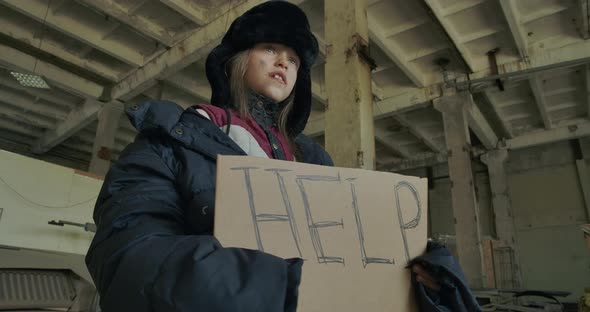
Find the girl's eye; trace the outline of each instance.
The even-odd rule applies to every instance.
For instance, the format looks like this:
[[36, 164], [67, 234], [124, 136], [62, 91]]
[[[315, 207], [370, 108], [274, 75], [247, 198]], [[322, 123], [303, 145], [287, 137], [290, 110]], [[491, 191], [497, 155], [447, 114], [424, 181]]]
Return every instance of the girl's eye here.
[[275, 54], [275, 50], [271, 47], [267, 47], [266, 50], [266, 51], [270, 53]]
[[297, 65], [297, 60], [295, 59], [290, 59], [290, 61], [293, 65], [297, 66], [298, 64]]

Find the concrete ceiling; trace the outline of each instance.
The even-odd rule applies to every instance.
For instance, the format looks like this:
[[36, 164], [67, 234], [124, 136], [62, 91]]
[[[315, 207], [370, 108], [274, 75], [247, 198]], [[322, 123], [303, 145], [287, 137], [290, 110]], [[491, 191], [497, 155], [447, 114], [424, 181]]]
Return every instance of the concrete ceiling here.
[[[369, 0], [368, 13], [371, 55], [378, 65], [372, 74], [376, 125], [377, 169], [397, 170], [444, 161], [446, 148], [441, 114], [433, 108], [431, 101], [442, 96], [442, 85], [473, 92], [476, 105], [468, 111], [474, 146], [483, 150], [503, 146], [518, 148], [590, 135], [589, 117], [590, 97], [590, 30], [588, 24], [588, 0]], [[97, 126], [97, 115], [105, 101], [133, 102], [161, 98], [175, 101], [184, 107], [208, 101], [210, 94], [203, 63], [207, 54], [219, 41], [232, 19], [262, 0], [223, 1], [195, 0], [0, 0], [0, 148], [84, 169], [88, 167]], [[325, 95], [323, 59], [313, 69], [314, 108], [306, 133], [322, 141]], [[325, 53], [323, 14], [323, 0], [293, 1], [305, 10]], [[48, 82], [50, 89], [38, 89], [20, 86], [10, 71], [39, 74]], [[113, 152], [115, 158], [134, 137], [135, 131], [125, 118], [121, 118]], [[449, 60], [445, 74], [435, 62], [443, 58]], [[492, 66], [489, 52], [495, 49], [497, 66]]]

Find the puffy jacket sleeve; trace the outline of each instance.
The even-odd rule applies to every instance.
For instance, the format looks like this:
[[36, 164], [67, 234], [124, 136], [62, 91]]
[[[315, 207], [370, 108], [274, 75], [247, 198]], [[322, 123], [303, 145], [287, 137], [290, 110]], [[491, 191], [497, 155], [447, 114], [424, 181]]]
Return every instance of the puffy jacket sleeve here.
[[425, 254], [412, 260], [409, 265], [420, 264], [440, 283], [441, 288], [438, 292], [432, 291], [422, 284], [417, 282], [415, 273], [412, 274], [412, 282], [416, 295], [417, 301], [420, 311], [429, 312], [478, 312], [482, 310], [467, 283], [463, 272], [457, 260], [445, 246], [435, 242], [428, 242], [427, 249]]
[[112, 167], [106, 178], [95, 207], [94, 218], [97, 225], [97, 232], [86, 257], [86, 262], [101, 297], [101, 306], [104, 311], [269, 311], [295, 311], [297, 300], [297, 291], [300, 279], [302, 260], [298, 259], [286, 260], [254, 250], [223, 248], [213, 236], [187, 235], [184, 230], [183, 203], [175, 187], [175, 176], [171, 156], [171, 149], [157, 139], [142, 138], [131, 144]]

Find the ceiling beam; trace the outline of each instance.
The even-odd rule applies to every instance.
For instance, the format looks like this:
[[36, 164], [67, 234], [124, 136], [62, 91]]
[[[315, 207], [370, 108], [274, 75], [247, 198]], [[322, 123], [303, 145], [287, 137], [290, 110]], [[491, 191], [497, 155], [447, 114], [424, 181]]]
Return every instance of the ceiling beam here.
[[391, 135], [386, 131], [378, 127], [375, 127], [374, 132], [375, 136], [375, 140], [377, 141], [387, 149], [397, 154], [402, 156], [404, 158], [411, 158], [411, 153], [407, 149], [400, 145], [396, 143], [389, 137]]
[[[70, 102], [55, 94], [55, 93], [48, 90], [32, 88], [23, 86], [19, 83], [12, 77], [8, 77], [4, 75], [0, 75], [0, 85], [7, 87], [11, 89], [20, 91], [34, 98], [38, 98], [57, 106], [62, 109], [69, 109], [77, 104], [74, 102]], [[14, 92], [10, 92], [11, 95]]]
[[426, 85], [424, 75], [415, 64], [408, 60], [408, 57], [396, 43], [386, 37], [383, 30], [376, 21], [375, 17], [370, 17], [370, 13], [366, 13], [369, 14], [368, 18], [369, 35], [371, 40], [379, 46], [383, 51], [405, 74], [416, 87], [423, 87]]
[[556, 89], [546, 92], [544, 92], [545, 96], [548, 97], [554, 96], [567, 93], [571, 93], [577, 91], [578, 89], [574, 86], [566, 86], [568, 87], [564, 87]]
[[386, 38], [389, 38], [396, 35], [413, 29], [426, 24], [431, 21], [426, 17], [421, 17], [423, 18], [415, 18], [405, 22], [397, 23], [396, 24], [393, 28], [387, 30], [383, 33]]
[[495, 26], [493, 27], [488, 27], [483, 29], [479, 31], [468, 34], [465, 35], [461, 37], [462, 44], [464, 44], [483, 38], [491, 36], [500, 32], [504, 31], [504, 28], [501, 26]]
[[547, 107], [546, 99], [544, 93], [544, 88], [542, 79], [536, 75], [528, 79], [528, 80], [532, 93], [535, 102], [544, 125], [545, 129], [552, 129], [552, 124]]
[[446, 153], [434, 153], [430, 154], [425, 154], [421, 155], [408, 159], [401, 160], [397, 160], [393, 162], [387, 163], [382, 164], [379, 169], [382, 171], [398, 172], [412, 169], [429, 167], [440, 164], [447, 163], [448, 157]]
[[76, 0], [96, 10], [114, 18], [121, 23], [125, 24], [143, 35], [169, 47], [173, 44], [173, 38], [165, 29], [146, 18], [132, 14], [117, 2], [112, 0]]
[[497, 148], [498, 138], [487, 120], [481, 112], [477, 105], [472, 101], [470, 106], [469, 104], [467, 118], [469, 127], [474, 133], [477, 137], [487, 149], [492, 149]]
[[524, 119], [528, 119], [533, 117], [533, 115], [529, 113], [518, 113], [516, 114], [512, 114], [507, 118], [506, 119], [511, 122], [514, 121]]
[[432, 55], [441, 51], [446, 50], [449, 48], [448, 44], [441, 44], [441, 45], [429, 47], [427, 48], [421, 49], [416, 53], [412, 53], [407, 59], [408, 62], [414, 61], [427, 56]]
[[39, 137], [43, 132], [41, 129], [32, 125], [28, 124], [4, 117], [4, 116], [0, 115], [0, 129], [4, 129], [23, 135], [29, 136], [35, 138]]
[[127, 12], [129, 12], [129, 14], [133, 15], [145, 5], [148, 1], [149, 0], [137, 0], [127, 8]]
[[[528, 61], [520, 60], [503, 64], [500, 76], [493, 74], [489, 68], [484, 69], [476, 72], [471, 75], [469, 80], [463, 77], [458, 77], [456, 85], [461, 88], [471, 86], [475, 89], [476, 84], [489, 83], [490, 88], [494, 81], [500, 77], [503, 79], [522, 77], [528, 78], [533, 75], [541, 72], [558, 68], [566, 68], [589, 64], [590, 62], [590, 40], [566, 46], [558, 49], [540, 51], [540, 52], [530, 56]], [[434, 99], [442, 96], [440, 89], [436, 86], [422, 88], [412, 88], [401, 94], [389, 97], [381, 101], [374, 102], [374, 117], [377, 119], [389, 116], [395, 113], [416, 109]], [[310, 135], [322, 135], [324, 124], [323, 116], [319, 115], [309, 121], [306, 131], [310, 128]], [[503, 123], [502, 127], [510, 133], [506, 120], [500, 118]], [[497, 105], [491, 106], [497, 111], [498, 116], [502, 116], [498, 111]]]
[[34, 50], [38, 49], [57, 57], [67, 62], [89, 71], [97, 75], [113, 82], [118, 81], [121, 73], [101, 63], [90, 60], [83, 59], [77, 54], [63, 48], [63, 43], [54, 42], [51, 38], [43, 38], [42, 43], [40, 37], [36, 34], [23, 28], [18, 25], [12, 23], [8, 20], [0, 20], [0, 33], [6, 36], [16, 40]]
[[134, 71], [112, 88], [112, 99], [117, 99], [125, 101], [130, 99], [145, 91], [150, 87], [154, 85], [156, 80], [163, 80], [194, 62], [204, 57], [219, 43], [221, 38], [227, 30], [227, 20], [232, 20], [243, 13], [247, 10], [255, 5], [263, 2], [263, 0], [249, 0], [241, 2], [226, 13], [228, 16], [222, 16], [212, 21], [208, 24], [200, 28], [191, 35], [177, 43], [169, 49], [149, 61], [143, 66]]
[[590, 2], [587, 0], [577, 0], [577, 8], [576, 24], [579, 32], [582, 38], [586, 40], [590, 38]]
[[223, 4], [210, 7], [206, 7], [191, 0], [161, 0], [159, 1], [199, 26], [203, 26], [223, 15], [230, 9], [233, 1], [224, 1]]
[[403, 114], [399, 113], [397, 114], [393, 114], [391, 117], [395, 119], [399, 123], [403, 126], [408, 129], [408, 131], [416, 137], [422, 142], [430, 149], [435, 152], [439, 153], [444, 151], [445, 147], [437, 143], [432, 136], [427, 134], [424, 130], [419, 128], [418, 124], [407, 119], [407, 117]]
[[521, 17], [517, 7], [516, 0], [500, 0], [500, 4], [505, 17], [509, 26], [509, 28], [520, 55], [524, 59], [528, 59], [528, 46], [527, 37], [521, 22]]
[[187, 0], [159, 0], [164, 4], [178, 13], [182, 15], [196, 24], [201, 26], [206, 24], [210, 21], [209, 14], [209, 9], [202, 7], [195, 3], [191, 1]]
[[56, 126], [56, 122], [51, 120], [51, 118], [45, 117], [38, 114], [32, 114], [15, 105], [10, 103], [5, 103], [10, 101], [0, 100], [0, 115], [11, 119], [43, 129], [54, 129]]
[[[430, 101], [441, 96], [440, 90], [436, 87], [430, 88], [412, 88], [403, 93], [378, 101], [374, 101], [373, 113], [374, 119], [380, 119], [411, 110], [413, 110], [430, 105]], [[309, 120], [304, 133], [309, 136], [317, 136], [323, 134], [325, 127], [324, 113], [319, 113]]]
[[553, 129], [527, 133], [506, 141], [506, 147], [509, 149], [517, 149], [552, 143], [562, 141], [581, 138], [581, 137], [590, 136], [590, 122], [583, 122], [575, 125], [553, 128]]
[[454, 15], [477, 6], [486, 1], [487, 0], [472, 0], [470, 1], [456, 1], [455, 4], [449, 6], [445, 8], [443, 17]]
[[[450, 22], [447, 17], [449, 15], [456, 14], [453, 12], [445, 11], [442, 7], [439, 0], [425, 0], [428, 5], [440, 24], [446, 32], [468, 66], [470, 71], [473, 72], [475, 67], [474, 68], [474, 63], [470, 53], [469, 52], [455, 28]], [[478, 1], [480, 2], [474, 3], [477, 5], [482, 1]]]
[[71, 111], [68, 115], [65, 121], [60, 123], [55, 130], [45, 132], [43, 136], [39, 138], [33, 147], [31, 152], [38, 154], [42, 154], [47, 152], [64, 141], [71, 136], [87, 126], [96, 120], [98, 112], [102, 106], [102, 103], [91, 100], [86, 100], [81, 106]]
[[[574, 125], [567, 126], [529, 133], [507, 140], [504, 147], [512, 150], [525, 148], [562, 141], [580, 138], [590, 136], [590, 122], [585, 121]], [[446, 153], [440, 153], [438, 154], [423, 155], [408, 159], [385, 164], [381, 166], [381, 170], [387, 170], [395, 172], [417, 168], [427, 167], [448, 162]], [[476, 157], [482, 154], [483, 150], [474, 149], [472, 152], [472, 157]]]
[[206, 102], [210, 101], [211, 95], [211, 89], [208, 83], [203, 84], [193, 78], [196, 75], [189, 75], [181, 70], [173, 75], [169, 76], [166, 80], [169, 84], [197, 98], [201, 101], [205, 101]]
[[34, 98], [28, 98], [20, 94], [8, 91], [4, 88], [0, 88], [0, 102], [6, 103], [6, 104], [20, 108], [22, 112], [26, 113], [30, 112], [39, 115], [45, 116], [52, 119], [59, 120], [65, 120], [67, 116], [67, 113], [55, 107], [52, 107], [39, 101]]
[[513, 79], [526, 78], [538, 73], [559, 68], [562, 69], [576, 67], [590, 63], [590, 40], [586, 40], [564, 46], [557, 49], [547, 49], [536, 51], [536, 53], [529, 55], [529, 60], [519, 60], [502, 64], [500, 73], [495, 75], [489, 67], [470, 74], [469, 77], [459, 76], [453, 86], [461, 88], [471, 86], [471, 89], [477, 89], [479, 84], [487, 81], [488, 85], [483, 87], [492, 87], [496, 79]]
[[485, 91], [480, 93], [480, 97], [482, 101], [484, 101], [486, 106], [490, 107], [491, 111], [495, 116], [495, 117], [499, 122], [500, 129], [503, 133], [503, 137], [508, 138], [512, 138], [513, 136], [511, 129], [508, 123], [504, 119], [496, 102], [494, 98], [489, 91]]
[[[75, 143], [68, 141], [65, 142], [60, 145], [71, 150], [73, 150], [79, 153], [86, 153], [92, 155], [92, 145], [81, 144]], [[86, 166], [89, 163], [85, 163]]]
[[[75, 75], [52, 64], [40, 60], [13, 48], [0, 44], [0, 55], [3, 55], [0, 59], [0, 65], [10, 69], [24, 73], [29, 73], [38, 75], [47, 79], [50, 85], [54, 85], [80, 96], [84, 98], [90, 98], [95, 99], [101, 96], [103, 89], [101, 85]], [[27, 3], [30, 1], [22, 1]]]
[[[575, 101], [567, 101], [563, 102], [559, 103], [561, 104], [553, 105], [551, 106], [550, 110], [547, 111], [552, 112], [559, 111], [565, 109], [570, 109], [574, 108], [579, 107], [579, 103]], [[564, 120], [561, 120], [561, 122], [564, 122]]]
[[585, 95], [583, 98], [584, 102], [585, 100], [585, 105], [587, 108], [587, 115], [589, 119], [590, 117], [590, 64], [587, 64], [583, 69], [582, 75], [583, 79], [583, 90], [585, 91]]
[[526, 15], [522, 17], [522, 24], [527, 24], [536, 20], [544, 18], [552, 15], [557, 14], [570, 8], [567, 2], [560, 1], [563, 3], [558, 3], [547, 6], [542, 9], [533, 11], [533, 13]]
[[125, 43], [107, 38], [103, 38], [103, 34], [91, 25], [85, 24], [80, 22], [75, 15], [58, 14], [54, 13], [52, 9], [47, 7], [47, 3], [42, 1], [3, 0], [3, 4], [34, 19], [39, 22], [60, 32], [87, 44], [98, 50], [103, 52], [128, 64], [139, 66], [143, 65], [144, 61], [144, 56], [136, 50], [130, 47]]
[[142, 95], [151, 99], [156, 100], [165, 100], [173, 102], [178, 105], [184, 108], [187, 108], [196, 104], [199, 104], [192, 95], [188, 94], [184, 92], [178, 92], [178, 89], [165, 82], [161, 82], [155, 87], [145, 91]]

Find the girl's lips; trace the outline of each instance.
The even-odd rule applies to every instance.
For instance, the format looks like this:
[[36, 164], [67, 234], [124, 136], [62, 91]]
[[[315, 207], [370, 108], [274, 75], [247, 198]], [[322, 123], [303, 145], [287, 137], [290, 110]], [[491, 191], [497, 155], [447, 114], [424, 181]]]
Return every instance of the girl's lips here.
[[[277, 71], [270, 73], [269, 76], [274, 79], [276, 79], [280, 81], [284, 84], [288, 83], [287, 82], [286, 77], [284, 73], [279, 71]], [[281, 78], [274, 77], [278, 75]]]

